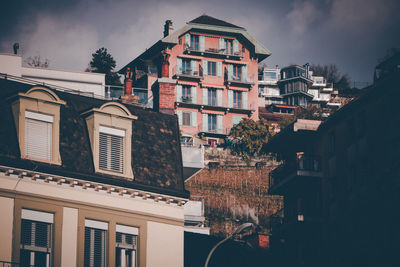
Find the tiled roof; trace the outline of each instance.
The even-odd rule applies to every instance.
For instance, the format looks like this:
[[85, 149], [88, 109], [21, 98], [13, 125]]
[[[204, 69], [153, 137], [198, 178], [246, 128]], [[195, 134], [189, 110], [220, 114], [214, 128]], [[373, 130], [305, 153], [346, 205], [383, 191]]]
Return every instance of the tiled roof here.
[[94, 168], [91, 147], [85, 119], [81, 114], [85, 111], [99, 107], [107, 101], [59, 91], [54, 92], [67, 104], [60, 107], [60, 154], [63, 165], [59, 166], [27, 160], [20, 158], [20, 154], [15, 124], [12, 113], [10, 97], [14, 96], [19, 92], [25, 92], [30, 89], [32, 85], [0, 79], [0, 131], [0, 164], [17, 168], [33, 169], [55, 175], [60, 175], [119, 186], [182, 197], [187, 197], [188, 193], [184, 188], [182, 173], [182, 163], [179, 139], [179, 130], [176, 117], [151, 111], [151, 110], [131, 105], [125, 105], [133, 115], [139, 118], [132, 122], [132, 168], [135, 180], [131, 181], [110, 175], [95, 173]]
[[227, 22], [222, 20], [217, 19], [207, 15], [202, 15], [191, 21], [189, 23], [203, 24], [208, 25], [220, 26], [236, 28], [240, 29], [244, 29], [243, 28]]

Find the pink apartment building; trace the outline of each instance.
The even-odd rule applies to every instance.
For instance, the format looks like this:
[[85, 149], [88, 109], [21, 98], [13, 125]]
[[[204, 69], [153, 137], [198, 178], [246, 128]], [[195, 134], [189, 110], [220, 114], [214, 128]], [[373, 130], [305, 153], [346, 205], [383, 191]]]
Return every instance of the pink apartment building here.
[[[177, 114], [182, 136], [182, 143], [189, 145], [206, 142], [213, 145], [217, 142], [221, 142], [229, 133], [230, 128], [244, 118], [258, 119], [258, 63], [270, 55], [269, 51], [256, 40], [243, 28], [206, 15], [202, 15], [186, 24], [183, 28], [173, 31], [171, 21], [167, 20], [164, 27], [164, 37], [120, 70], [121, 75], [128, 72], [128, 85], [132, 81], [133, 86], [148, 88], [149, 97], [153, 99], [153, 108], [164, 113]], [[132, 74], [132, 80], [129, 79]]]

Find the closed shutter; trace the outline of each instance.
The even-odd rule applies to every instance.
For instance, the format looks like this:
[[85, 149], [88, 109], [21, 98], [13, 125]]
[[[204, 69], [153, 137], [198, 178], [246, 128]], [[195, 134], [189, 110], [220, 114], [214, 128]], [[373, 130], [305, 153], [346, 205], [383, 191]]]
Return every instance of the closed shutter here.
[[222, 62], [217, 62], [217, 76], [222, 76]]
[[242, 81], [247, 81], [247, 66], [245, 65], [246, 66], [242, 66]]
[[118, 172], [123, 173], [124, 167], [124, 140], [125, 132], [121, 130], [100, 126], [99, 141], [99, 168]]
[[199, 37], [199, 47], [200, 51], [205, 51], [205, 37], [201, 35]]
[[239, 43], [237, 39], [236, 39], [234, 40], [233, 41], [233, 52], [235, 53], [239, 52]]
[[208, 114], [202, 114], [202, 124], [203, 132], [207, 132], [208, 130]]
[[228, 80], [233, 80], [233, 66], [232, 64], [228, 64]]
[[217, 106], [222, 106], [222, 90], [217, 90]]
[[185, 48], [190, 48], [191, 42], [190, 38], [190, 34], [188, 33], [186, 33], [185, 36]]
[[232, 90], [228, 90], [228, 107], [233, 107], [233, 92]]
[[225, 49], [225, 43], [223, 38], [219, 38], [219, 48], [220, 50]]
[[52, 159], [52, 135], [53, 117], [48, 115], [30, 112], [27, 111], [25, 115], [25, 156], [32, 158], [51, 161]]
[[192, 72], [196, 72], [197, 70], [197, 61], [195, 60], [191, 60], [191, 68]]
[[248, 92], [242, 92], [242, 107], [243, 109], [247, 109], [248, 107]]
[[177, 58], [177, 62], [176, 71], [177, 74], [182, 74], [182, 60], [181, 58]]
[[176, 101], [178, 102], [182, 102], [182, 85], [177, 85], [176, 88]]
[[208, 62], [205, 60], [202, 61], [203, 69], [203, 73], [204, 75], [208, 75]]
[[196, 86], [192, 86], [191, 89], [191, 91], [192, 103], [197, 104], [197, 88]]
[[195, 111], [191, 113], [191, 118], [192, 126], [195, 127], [197, 126], [197, 111], [196, 113]]
[[207, 88], [203, 88], [202, 91], [202, 102], [204, 105], [208, 105], [208, 90]]
[[183, 115], [182, 110], [177, 110], [177, 113], [179, 125], [182, 125], [182, 120], [183, 122], [182, 117]]
[[221, 115], [217, 115], [217, 133], [222, 133], [223, 125], [223, 116]]

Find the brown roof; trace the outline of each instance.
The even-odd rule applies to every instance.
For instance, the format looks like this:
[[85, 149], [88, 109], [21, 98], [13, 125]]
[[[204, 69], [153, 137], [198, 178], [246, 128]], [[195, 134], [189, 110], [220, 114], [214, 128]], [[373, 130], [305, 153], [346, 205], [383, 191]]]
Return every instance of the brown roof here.
[[42, 172], [109, 184], [119, 186], [182, 197], [188, 197], [188, 193], [184, 188], [182, 173], [182, 163], [179, 136], [179, 128], [176, 116], [163, 114], [139, 107], [130, 105], [125, 105], [133, 115], [139, 116], [132, 123], [132, 168], [134, 175], [134, 182], [110, 175], [95, 173], [89, 137], [85, 119], [81, 116], [82, 112], [99, 107], [107, 101], [58, 91], [54, 92], [67, 103], [60, 108], [60, 154], [62, 162], [61, 166], [54, 165], [21, 159], [15, 125], [11, 109], [11, 102], [9, 98], [20, 92], [25, 92], [30, 89], [32, 85], [0, 79], [0, 131], [0, 165], [3, 165]]

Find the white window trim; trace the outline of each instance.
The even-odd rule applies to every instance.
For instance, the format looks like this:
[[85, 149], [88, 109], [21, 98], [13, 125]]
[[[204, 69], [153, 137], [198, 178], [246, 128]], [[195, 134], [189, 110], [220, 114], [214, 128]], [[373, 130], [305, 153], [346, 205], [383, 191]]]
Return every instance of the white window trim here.
[[25, 114], [25, 118], [27, 118], [42, 121], [50, 123], [53, 123], [54, 121], [54, 116], [50, 115], [48, 115], [40, 113], [28, 111], [26, 109]]
[[125, 130], [122, 130], [114, 128], [103, 126], [100, 125], [99, 127], [99, 131], [103, 133], [109, 134], [122, 137], [125, 137]]
[[21, 219], [29, 220], [47, 223], [53, 223], [54, 221], [54, 214], [50, 213], [37, 211], [26, 209], [22, 209], [21, 214]]
[[116, 232], [127, 234], [130, 234], [138, 236], [139, 234], [139, 228], [135, 227], [129, 226], [124, 225], [116, 224]]
[[108, 224], [107, 222], [97, 221], [98, 220], [85, 219], [85, 227], [93, 228], [97, 229], [104, 230], [108, 231]]

